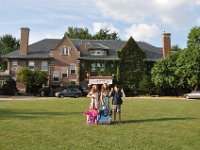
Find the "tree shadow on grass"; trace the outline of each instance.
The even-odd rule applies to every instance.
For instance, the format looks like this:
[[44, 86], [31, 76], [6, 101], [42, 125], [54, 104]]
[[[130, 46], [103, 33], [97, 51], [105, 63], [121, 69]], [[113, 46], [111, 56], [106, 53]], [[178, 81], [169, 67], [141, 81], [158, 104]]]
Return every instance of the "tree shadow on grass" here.
[[120, 122], [124, 124], [133, 123], [138, 123], [151, 122], [155, 122], [170, 121], [184, 120], [188, 120], [197, 119], [199, 118], [194, 118], [185, 117], [181, 118], [164, 118], [150, 119], [135, 120], [124, 120]]
[[9, 110], [5, 109], [2, 109], [4, 110], [0, 110], [0, 120], [9, 118], [24, 119], [42, 118], [49, 117], [64, 117], [72, 115], [75, 116], [77, 115], [78, 116], [82, 115], [82, 112], [60, 112], [56, 111], [58, 112], [53, 111], [49, 112], [51, 111], [39, 110], [30, 110], [26, 109], [22, 110], [14, 109], [15, 110], [7, 109]]

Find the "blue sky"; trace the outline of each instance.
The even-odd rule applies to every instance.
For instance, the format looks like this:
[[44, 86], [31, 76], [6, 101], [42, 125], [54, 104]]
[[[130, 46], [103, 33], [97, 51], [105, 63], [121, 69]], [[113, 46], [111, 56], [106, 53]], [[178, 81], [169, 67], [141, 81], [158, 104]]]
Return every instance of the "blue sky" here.
[[94, 34], [96, 32], [101, 28], [106, 28], [117, 32], [122, 40], [126, 40], [131, 36], [137, 41], [145, 41], [155, 46], [162, 47], [161, 36], [163, 31], [171, 33], [172, 45], [178, 44], [182, 48], [186, 47], [187, 41], [187, 36], [191, 28], [195, 26], [200, 26], [200, 0], [138, 0], [72, 0], [16, 0], [18, 1], [10, 0], [0, 0], [1, 7], [0, 10], [0, 36], [7, 34], [10, 34], [17, 38], [20, 38], [20, 27], [30, 27], [30, 35], [29, 44], [46, 38], [62, 38], [65, 32], [69, 26], [88, 28], [90, 32]]

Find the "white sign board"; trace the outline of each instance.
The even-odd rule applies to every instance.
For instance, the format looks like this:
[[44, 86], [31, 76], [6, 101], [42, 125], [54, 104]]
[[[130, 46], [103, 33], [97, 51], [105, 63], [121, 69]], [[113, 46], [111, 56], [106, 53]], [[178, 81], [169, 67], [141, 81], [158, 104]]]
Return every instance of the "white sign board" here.
[[108, 84], [112, 84], [112, 79], [89, 79], [89, 85], [94, 84], [104, 84], [104, 83]]

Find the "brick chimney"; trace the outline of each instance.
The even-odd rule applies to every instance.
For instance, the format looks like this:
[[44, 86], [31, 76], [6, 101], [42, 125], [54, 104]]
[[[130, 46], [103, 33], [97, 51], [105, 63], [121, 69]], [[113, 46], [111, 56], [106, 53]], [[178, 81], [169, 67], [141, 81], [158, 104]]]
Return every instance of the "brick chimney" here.
[[21, 28], [21, 33], [20, 48], [20, 54], [23, 55], [27, 55], [28, 51], [29, 37], [29, 33], [30, 29], [28, 28]]
[[167, 57], [170, 53], [171, 49], [171, 35], [172, 34], [168, 33], [163, 32], [162, 36], [162, 40], [163, 52], [163, 58]]

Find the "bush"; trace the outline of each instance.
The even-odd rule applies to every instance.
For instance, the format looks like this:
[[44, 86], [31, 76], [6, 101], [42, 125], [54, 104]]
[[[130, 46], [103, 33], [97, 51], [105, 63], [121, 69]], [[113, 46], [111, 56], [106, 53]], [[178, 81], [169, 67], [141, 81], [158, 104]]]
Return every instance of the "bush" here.
[[16, 81], [15, 80], [11, 78], [7, 78], [5, 81], [5, 83], [2, 87], [0, 91], [1, 91], [0, 94], [5, 95], [16, 95], [18, 91], [16, 87]]

